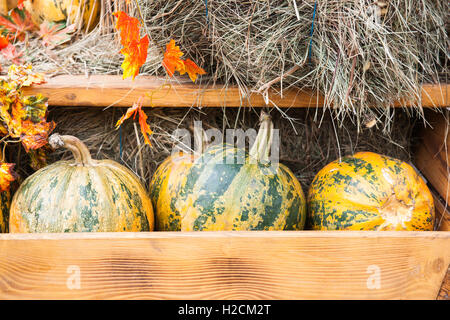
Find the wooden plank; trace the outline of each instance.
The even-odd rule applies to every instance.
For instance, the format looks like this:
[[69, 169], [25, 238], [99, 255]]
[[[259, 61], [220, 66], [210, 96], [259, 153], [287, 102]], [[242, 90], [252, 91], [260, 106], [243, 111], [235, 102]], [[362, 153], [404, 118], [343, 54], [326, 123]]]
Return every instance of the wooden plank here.
[[435, 217], [436, 225], [436, 230], [441, 231], [450, 231], [450, 204], [447, 204], [441, 200], [441, 197], [436, 194], [437, 193], [432, 192], [435, 206], [436, 219]]
[[438, 294], [437, 299], [438, 300], [450, 300], [450, 266], [447, 271]]
[[447, 203], [450, 204], [450, 140], [449, 125], [445, 117], [441, 114], [434, 114], [427, 117], [427, 119], [433, 127], [422, 130], [421, 137], [422, 137], [421, 141], [418, 145], [415, 156], [415, 164], [432, 186]]
[[436, 299], [443, 279], [450, 262], [450, 232], [366, 232], [338, 231], [332, 232], [310, 231], [256, 232], [167, 232], [59, 234], [0, 234], [0, 299], [237, 299]]
[[[88, 106], [105, 107], [110, 106], [129, 107], [142, 96], [149, 93], [153, 93], [153, 99], [147, 97], [144, 101], [144, 107], [189, 107], [193, 106], [210, 107], [235, 107], [244, 106], [263, 107], [267, 105], [261, 95], [255, 93], [247, 97], [242, 96], [239, 90], [236, 86], [225, 87], [221, 86], [204, 86], [191, 83], [181, 83], [179, 79], [165, 80], [147, 76], [140, 76], [133, 81], [129, 79], [123, 80], [121, 76], [101, 75], [96, 75], [88, 77], [80, 76], [61, 75], [49, 79], [46, 84], [24, 89], [26, 94], [34, 94], [41, 93], [49, 98], [49, 104], [53, 106]], [[273, 103], [280, 107], [323, 107], [324, 98], [316, 93], [294, 89], [289, 89], [284, 91], [283, 99], [273, 91], [269, 92], [269, 97]], [[450, 90], [450, 85], [437, 86], [433, 85], [423, 85], [423, 106], [428, 107], [441, 107], [450, 105], [448, 98]]]

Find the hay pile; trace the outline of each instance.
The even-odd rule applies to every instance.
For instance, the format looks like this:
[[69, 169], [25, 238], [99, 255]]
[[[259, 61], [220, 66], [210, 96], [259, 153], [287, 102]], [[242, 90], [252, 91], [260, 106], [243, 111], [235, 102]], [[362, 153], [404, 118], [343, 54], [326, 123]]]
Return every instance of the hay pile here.
[[[156, 168], [172, 151], [177, 141], [173, 134], [176, 128], [192, 130], [194, 120], [202, 121], [203, 129], [216, 128], [223, 132], [228, 128], [240, 128], [244, 130], [251, 128], [258, 128], [259, 111], [247, 109], [241, 110], [234, 108], [208, 108], [204, 113], [197, 109], [171, 108], [155, 108], [148, 111], [150, 126], [155, 133], [151, 136], [152, 147], [145, 145], [138, 126], [132, 121], [125, 121], [121, 131], [115, 129], [115, 124], [125, 110], [121, 108], [111, 108], [103, 111], [92, 108], [66, 108], [54, 107], [50, 109], [49, 118], [57, 123], [55, 133], [75, 135], [87, 144], [94, 158], [101, 159], [108, 158], [122, 163], [138, 175], [147, 186]], [[398, 113], [393, 117], [394, 128], [389, 137], [376, 127], [358, 132], [358, 127], [347, 120], [343, 127], [338, 128], [329, 111], [317, 115], [314, 110], [298, 109], [291, 109], [282, 114], [274, 109], [271, 113], [275, 128], [280, 130], [280, 162], [288, 166], [294, 173], [306, 191], [315, 175], [323, 166], [341, 156], [360, 151], [372, 151], [398, 158], [411, 163], [411, 149], [414, 142], [414, 123], [418, 118], [412, 119], [403, 112]], [[13, 159], [23, 179], [34, 171], [29, 167], [29, 157], [22, 151], [21, 160]], [[49, 162], [73, 158], [70, 152], [59, 149], [50, 154]], [[18, 152], [10, 150], [7, 154], [14, 157]]]
[[[326, 107], [332, 107], [341, 119], [351, 114], [359, 125], [369, 119], [377, 118], [388, 124], [391, 117], [389, 106], [396, 100], [418, 97], [422, 83], [434, 83], [448, 76], [449, 43], [445, 25], [448, 8], [448, 1], [432, 0], [334, 0], [316, 1], [208, 0], [208, 11], [203, 0], [169, 0], [137, 1], [140, 11], [133, 2], [128, 6], [122, 1], [102, 0], [102, 17], [99, 26], [88, 34], [78, 33], [70, 45], [59, 47], [51, 51], [43, 49], [38, 40], [31, 40], [26, 54], [28, 60], [41, 70], [51, 73], [88, 74], [119, 74], [122, 57], [119, 53], [120, 48], [111, 13], [117, 10], [125, 10], [131, 15], [142, 18], [151, 40], [147, 63], [141, 69], [142, 74], [165, 76], [165, 72], [161, 65], [162, 55], [170, 39], [175, 39], [185, 54], [207, 70], [208, 75], [201, 78], [199, 83], [214, 83], [237, 84], [243, 92], [257, 91], [263, 94], [271, 86], [282, 94], [282, 90], [293, 86], [301, 88], [307, 87], [320, 92], [326, 97]], [[421, 113], [420, 100], [417, 105]], [[379, 109], [368, 109], [374, 105]]]

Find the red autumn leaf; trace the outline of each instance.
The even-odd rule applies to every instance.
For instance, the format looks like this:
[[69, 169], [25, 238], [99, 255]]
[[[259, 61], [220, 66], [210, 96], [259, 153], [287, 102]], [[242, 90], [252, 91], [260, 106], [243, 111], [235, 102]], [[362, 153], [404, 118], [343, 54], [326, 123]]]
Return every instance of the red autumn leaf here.
[[3, 192], [9, 190], [10, 185], [12, 181], [13, 181], [17, 178], [17, 174], [13, 171], [15, 164], [7, 163], [0, 163], [0, 192]]
[[153, 132], [152, 131], [147, 123], [148, 118], [144, 111], [142, 109], [143, 101], [143, 97], [142, 97], [137, 100], [139, 101], [134, 103], [132, 107], [128, 108], [126, 114], [121, 117], [116, 124], [116, 128], [120, 127], [126, 119], [133, 117], [134, 120], [137, 114], [139, 115], [139, 122], [141, 130], [141, 132], [144, 137], [145, 144], [151, 145], [151, 143], [149, 137]]
[[24, 8], [24, 3], [23, 5], [24, 0], [18, 0], [17, 7], [18, 9], [23, 10]]
[[196, 63], [189, 59], [186, 59], [184, 65], [185, 63], [185, 70], [188, 74], [191, 80], [195, 83], [195, 82], [197, 78], [197, 74], [203, 75], [206, 74], [205, 70], [198, 66], [197, 65]]
[[37, 26], [32, 22], [31, 16], [27, 11], [23, 10], [23, 11], [14, 8], [8, 16], [4, 15], [0, 15], [0, 27], [6, 29], [6, 31], [14, 37], [20, 40], [24, 40], [25, 32], [34, 30]]
[[124, 61], [121, 66], [124, 72], [123, 75], [123, 79], [132, 76], [133, 80], [138, 75], [140, 67], [144, 64], [147, 58], [147, 54], [149, 43], [149, 39], [147, 35], [141, 38], [140, 37], [140, 24], [138, 19], [128, 16], [124, 11], [114, 12], [113, 14], [117, 19], [115, 27], [120, 33], [121, 43], [124, 47], [120, 52], [125, 56]]
[[10, 61], [15, 64], [21, 64], [22, 62], [21, 58], [23, 54], [23, 51], [19, 52], [16, 51], [16, 47], [14, 45], [10, 44], [8, 44], [5, 48], [0, 51], [3, 56], [6, 60]]
[[37, 32], [42, 39], [42, 43], [46, 46], [50, 48], [54, 48], [56, 46], [69, 41], [71, 37], [70, 33], [73, 33], [76, 29], [75, 23], [65, 28], [65, 24], [49, 22], [45, 20], [40, 26], [40, 30]]
[[165, 68], [167, 71], [170, 77], [172, 77], [175, 71], [177, 71], [181, 74], [185, 73], [185, 66], [184, 61], [180, 58], [183, 54], [178, 46], [175, 45], [175, 40], [171, 39], [169, 43], [169, 44], [166, 45], [166, 50], [164, 54], [163, 62], [162, 63]]

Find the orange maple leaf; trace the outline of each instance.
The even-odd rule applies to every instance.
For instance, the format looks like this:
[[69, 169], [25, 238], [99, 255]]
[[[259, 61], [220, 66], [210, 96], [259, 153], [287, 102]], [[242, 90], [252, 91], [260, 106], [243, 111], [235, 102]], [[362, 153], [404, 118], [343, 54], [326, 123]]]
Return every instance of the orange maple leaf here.
[[10, 185], [12, 181], [13, 181], [17, 178], [17, 174], [13, 171], [15, 164], [7, 163], [0, 163], [0, 192], [3, 192], [9, 190]]
[[24, 8], [24, 3], [23, 5], [24, 0], [18, 0], [17, 7], [18, 9], [23, 10]]
[[121, 66], [124, 71], [123, 78], [124, 79], [132, 76], [133, 80], [138, 75], [140, 67], [145, 63], [149, 44], [149, 39], [147, 35], [141, 38], [140, 37], [140, 24], [138, 19], [127, 15], [124, 11], [119, 11], [112, 14], [117, 18], [115, 29], [116, 28], [120, 33], [121, 43], [124, 48], [120, 51], [125, 57], [124, 61]]
[[195, 83], [195, 82], [197, 78], [197, 74], [203, 75], [206, 74], [205, 70], [198, 66], [197, 65], [196, 63], [189, 59], [186, 59], [184, 65], [185, 63], [185, 70], [188, 74], [191, 80]]
[[175, 40], [171, 39], [169, 43], [166, 47], [162, 64], [167, 71], [171, 78], [176, 70], [182, 75], [187, 73], [192, 81], [195, 82], [198, 74], [202, 75], [207, 73], [193, 61], [189, 59], [184, 60], [180, 58], [183, 54], [178, 45], [177, 47], [175, 44]]
[[137, 102], [134, 103], [132, 107], [128, 108], [126, 113], [120, 118], [116, 124], [116, 128], [120, 127], [126, 119], [133, 117], [134, 120], [137, 114], [138, 116], [139, 114], [139, 122], [141, 130], [141, 132], [144, 137], [145, 144], [151, 145], [151, 143], [149, 137], [153, 132], [150, 128], [147, 122], [148, 117], [142, 109], [143, 102], [144, 98], [140, 97]]
[[146, 34], [138, 43], [131, 43], [128, 47], [124, 47], [121, 51], [125, 58], [121, 66], [124, 71], [123, 74], [123, 80], [131, 76], [132, 76], [133, 80], [139, 73], [140, 68], [145, 62], [147, 58], [147, 54], [149, 43], [149, 39]]
[[179, 73], [184, 75], [185, 71], [185, 67], [184, 60], [180, 59], [180, 58], [183, 54], [179, 47], [175, 45], [175, 40], [171, 39], [169, 43], [169, 44], [166, 45], [166, 50], [164, 54], [163, 62], [162, 63], [171, 78], [173, 76], [175, 71], [181, 72]]

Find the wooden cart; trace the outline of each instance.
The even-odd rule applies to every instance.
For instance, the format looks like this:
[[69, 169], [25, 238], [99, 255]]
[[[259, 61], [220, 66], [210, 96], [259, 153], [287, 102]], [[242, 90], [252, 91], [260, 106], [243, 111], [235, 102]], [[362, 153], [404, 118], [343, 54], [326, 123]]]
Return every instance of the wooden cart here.
[[[273, 232], [266, 231], [244, 232], [188, 232], [96, 233], [52, 234], [0, 234], [0, 298], [23, 299], [264, 299], [448, 299], [450, 252], [450, 214], [445, 204], [450, 202], [449, 170], [450, 144], [448, 129], [441, 116], [431, 119], [433, 127], [422, 132], [423, 142], [417, 151], [415, 164], [427, 180], [435, 196], [437, 217], [440, 231], [426, 232], [295, 231]], [[49, 104], [59, 106], [130, 106], [141, 94], [159, 88], [163, 82], [152, 78], [140, 77], [133, 82], [113, 76], [74, 77], [61, 76], [50, 79], [47, 84], [27, 89], [27, 93], [42, 93], [50, 98]], [[159, 107], [222, 106], [236, 107], [242, 105], [265, 106], [262, 96], [241, 97], [237, 88], [206, 87], [201, 89], [195, 85], [173, 82], [169, 94], [146, 101], [146, 105]], [[324, 99], [309, 92], [290, 90], [281, 98], [273, 96], [273, 102], [280, 107], [320, 107]], [[450, 85], [436, 86], [423, 86], [422, 102], [424, 107], [450, 107]]]

